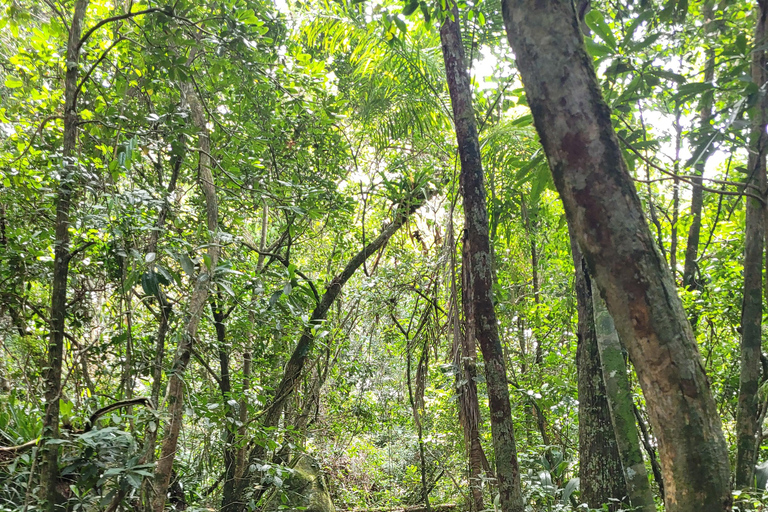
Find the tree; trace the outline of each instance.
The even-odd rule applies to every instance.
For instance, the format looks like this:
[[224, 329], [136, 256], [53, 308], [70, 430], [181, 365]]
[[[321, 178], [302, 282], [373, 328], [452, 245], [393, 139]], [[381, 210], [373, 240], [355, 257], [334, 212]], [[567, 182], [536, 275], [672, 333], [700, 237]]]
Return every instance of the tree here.
[[473, 333], [481, 347], [485, 365], [485, 374], [488, 390], [492, 433], [501, 508], [507, 512], [522, 511], [524, 506], [520, 488], [520, 478], [509, 397], [506, 366], [498, 332], [498, 323], [494, 307], [492, 293], [493, 277], [483, 170], [469, 78], [465, 62], [457, 8], [454, 3], [446, 13], [440, 30], [441, 42], [452, 106], [461, 167], [460, 181], [464, 204], [465, 235], [463, 242], [465, 246], [463, 264], [466, 268], [463, 292], [469, 297], [470, 305], [467, 318], [467, 330]]
[[[60, 402], [62, 395], [62, 373], [67, 302], [69, 264], [74, 252], [70, 251], [70, 212], [72, 197], [78, 178], [79, 165], [76, 153], [78, 130], [78, 101], [80, 71], [79, 62], [82, 43], [81, 36], [88, 0], [78, 0], [75, 5], [70, 27], [66, 55], [67, 66], [64, 87], [64, 132], [61, 156], [62, 162], [56, 205], [55, 234], [55, 254], [50, 307], [50, 340], [48, 348], [45, 393], [46, 400], [44, 422], [44, 434], [47, 439], [55, 440], [59, 438]], [[54, 511], [60, 500], [57, 489], [59, 472], [58, 461], [58, 445], [51, 443], [43, 449], [43, 464], [41, 470], [41, 497], [47, 501], [47, 510]]]
[[571, 243], [575, 272], [574, 286], [577, 300], [578, 320], [578, 344], [576, 358], [578, 373], [579, 419], [579, 472], [581, 499], [592, 508], [597, 508], [615, 499], [613, 507], [617, 507], [627, 494], [627, 488], [608, 403], [596, 333], [591, 281], [575, 237], [571, 237]]
[[570, 225], [632, 360], [648, 405], [649, 414], [658, 439], [665, 481], [667, 506], [672, 511], [718, 511], [728, 509], [731, 504], [727, 450], [715, 406], [692, 332], [670, 274], [653, 241], [611, 122], [610, 112], [602, 98], [590, 57], [587, 53], [574, 6], [570, 2], [554, 0], [544, 3], [527, 0], [504, 0], [502, 9], [508, 40], [514, 51], [532, 114]]
[[[763, 255], [765, 231], [766, 165], [765, 161], [768, 142], [766, 127], [768, 120], [768, 108], [764, 94], [760, 94], [751, 117], [751, 128], [749, 150], [747, 189], [758, 197], [746, 197], [746, 216], [743, 295], [741, 325], [741, 358], [738, 405], [736, 421], [737, 455], [735, 474], [735, 486], [747, 487], [752, 485], [758, 446], [756, 435], [762, 427], [758, 424], [758, 388], [761, 368], [760, 363], [762, 351], [763, 281]], [[766, 51], [761, 48], [768, 35], [768, 2], [762, 0], [757, 2], [759, 7], [754, 37], [755, 48], [752, 52], [751, 74], [753, 83], [760, 89], [768, 82], [766, 70]]]

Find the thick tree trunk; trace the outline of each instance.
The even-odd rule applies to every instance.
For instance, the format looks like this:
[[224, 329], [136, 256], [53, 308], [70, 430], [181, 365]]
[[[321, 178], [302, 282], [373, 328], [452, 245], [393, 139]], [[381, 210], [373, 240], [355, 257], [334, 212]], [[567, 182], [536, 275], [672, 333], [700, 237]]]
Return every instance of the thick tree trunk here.
[[515, 53], [531, 111], [570, 225], [575, 233], [591, 273], [608, 305], [611, 316], [633, 362], [648, 405], [650, 419], [659, 442], [659, 451], [665, 480], [667, 505], [669, 512], [688, 511], [703, 512], [728, 510], [731, 501], [727, 450], [716, 406], [700, 359], [694, 337], [667, 266], [655, 246], [611, 122], [611, 113], [604, 100], [570, 0], [502, 0], [502, 12], [509, 41]]
[[611, 510], [619, 509], [622, 501], [628, 494], [609, 408], [598, 349], [593, 310], [591, 282], [586, 266], [574, 237], [570, 237], [575, 270], [575, 286], [578, 314], [578, 344], [576, 358], [578, 376], [579, 428], [579, 472], [581, 501], [598, 510], [604, 504], [610, 504]]
[[[314, 343], [314, 328], [324, 321], [330, 308], [338, 297], [344, 285], [368, 257], [382, 248], [416, 210], [435, 194], [436, 190], [430, 189], [424, 194], [415, 190], [414, 196], [398, 206], [393, 221], [382, 232], [351, 259], [341, 273], [334, 277], [312, 313], [309, 323], [310, 327], [305, 328], [284, 370], [283, 376], [275, 391], [271, 404], [269, 405], [262, 421], [263, 427], [274, 427], [278, 425], [286, 401], [293, 392], [296, 384], [301, 376], [304, 365]], [[222, 503], [221, 512], [242, 512], [247, 502], [244, 497], [251, 478], [246, 472], [229, 501]], [[266, 448], [257, 445], [249, 454], [247, 466], [262, 460], [266, 453]]]
[[205, 113], [193, 85], [184, 82], [181, 86], [182, 98], [188, 106], [193, 124], [198, 131], [199, 157], [199, 178], [205, 201], [207, 226], [211, 239], [207, 253], [210, 266], [203, 264], [200, 269], [189, 304], [189, 316], [172, 365], [166, 396], [166, 402], [170, 420], [165, 430], [160, 457], [156, 466], [154, 477], [154, 495], [152, 501], [152, 509], [156, 512], [162, 512], [165, 504], [167, 491], [169, 486], [183, 418], [184, 388], [183, 377], [191, 355], [192, 347], [208, 296], [211, 279], [217, 264], [220, 250], [218, 240], [218, 206], [210, 158], [210, 141], [206, 126]]
[[483, 172], [470, 83], [465, 61], [457, 9], [454, 4], [446, 14], [440, 31], [441, 43], [453, 112], [461, 166], [460, 182], [464, 201], [466, 258], [463, 263], [467, 268], [471, 307], [467, 320], [468, 328], [473, 331], [480, 345], [484, 360], [498, 485], [501, 509], [507, 512], [524, 511], [520, 481], [504, 356], [499, 337], [497, 322], [492, 296], [493, 277]]
[[[80, 41], [83, 22], [89, 0], [76, 0], [70, 29], [66, 55], [65, 95], [64, 108], [64, 125], [61, 172], [56, 204], [55, 237], [50, 319], [50, 336], [45, 374], [45, 412], [43, 422], [43, 437], [47, 439], [57, 439], [59, 435], [59, 402], [62, 391], [62, 370], [64, 354], [64, 337], [67, 308], [67, 294], [70, 253], [70, 210], [74, 184], [77, 180], [77, 160], [76, 151], [78, 127], [77, 92], [79, 75]], [[47, 510], [53, 511], [59, 499], [56, 487], [58, 479], [58, 445], [44, 444], [42, 452], [41, 477], [41, 498], [46, 501]]]
[[[735, 485], [740, 488], [753, 486], [753, 480], [758, 428], [758, 398], [757, 394], [760, 375], [760, 361], [762, 338], [762, 317], [763, 313], [762, 298], [762, 260], [763, 256], [765, 212], [763, 203], [747, 195], [746, 200], [746, 214], [743, 299], [741, 321], [741, 361], [740, 384], [736, 421], [737, 455], [735, 471]], [[766, 100], [762, 92], [752, 122], [748, 163], [748, 190], [753, 194], [765, 198], [766, 172], [765, 163], [767, 138], [766, 133]], [[752, 79], [761, 91], [768, 77], [765, 70], [767, 53], [763, 50], [754, 50], [752, 54]], [[755, 34], [756, 46], [763, 46], [766, 38], [766, 21], [768, 2], [761, 0]]]
[[643, 512], [655, 512], [655, 505], [643, 459], [634, 414], [634, 403], [627, 375], [627, 370], [621, 344], [613, 321], [598, 291], [593, 287], [592, 294], [595, 329], [604, 383], [615, 436], [617, 443], [630, 503], [633, 509]]

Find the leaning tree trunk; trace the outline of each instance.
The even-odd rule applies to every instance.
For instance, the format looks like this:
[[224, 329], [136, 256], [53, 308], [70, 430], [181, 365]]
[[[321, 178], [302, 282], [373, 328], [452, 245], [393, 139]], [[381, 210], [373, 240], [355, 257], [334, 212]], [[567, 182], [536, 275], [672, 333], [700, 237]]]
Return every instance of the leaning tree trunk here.
[[587, 54], [573, 4], [570, 0], [502, 0], [502, 11], [508, 38], [514, 50], [532, 114], [569, 222], [576, 235], [591, 273], [608, 305], [611, 316], [633, 362], [648, 405], [650, 418], [659, 442], [659, 450], [664, 476], [668, 511], [726, 511], [731, 503], [728, 454], [717, 410], [701, 361], [695, 340], [667, 266], [655, 246], [611, 122], [611, 112], [602, 97], [591, 57]]
[[440, 30], [441, 43], [453, 112], [461, 166], [460, 182], [464, 201], [466, 256], [462, 264], [467, 266], [467, 279], [471, 305], [466, 327], [473, 331], [480, 345], [484, 360], [496, 465], [496, 471], [501, 509], [507, 512], [524, 511], [504, 357], [499, 337], [497, 322], [492, 296], [492, 286], [493, 280], [484, 179], [469, 76], [466, 66], [460, 30], [458, 10], [454, 4], [450, 4], [450, 8]]
[[572, 235], [571, 244], [575, 270], [575, 286], [578, 314], [578, 341], [576, 360], [578, 376], [579, 460], [580, 498], [591, 508], [599, 509], [603, 504], [608, 504], [612, 511], [620, 508], [622, 500], [628, 495], [610, 413], [599, 355], [593, 310], [591, 282], [585, 263], [574, 237]]
[[[67, 302], [68, 273], [71, 256], [70, 249], [70, 210], [74, 184], [77, 179], [77, 157], [75, 153], [77, 141], [78, 126], [77, 99], [79, 73], [80, 41], [83, 22], [89, 0], [77, 0], [71, 24], [66, 54], [63, 149], [60, 181], [56, 202], [55, 237], [50, 319], [50, 336], [45, 374], [45, 412], [43, 422], [43, 436], [47, 439], [57, 439], [59, 435], [59, 402], [62, 391], [62, 371], [64, 352], [64, 336]], [[58, 476], [58, 445], [52, 444], [43, 447], [41, 474], [41, 498], [46, 501], [47, 510], [53, 511], [59, 499], [56, 487]]]
[[631, 507], [642, 512], [655, 512], [656, 509], [642, 455], [634, 414], [634, 403], [627, 375], [627, 370], [621, 344], [613, 321], [598, 291], [593, 287], [592, 294], [595, 330], [603, 377], [611, 417]]
[[205, 201], [207, 226], [211, 240], [207, 251], [209, 267], [202, 263], [190, 301], [187, 324], [179, 342], [172, 366], [166, 394], [166, 403], [170, 419], [165, 431], [160, 454], [155, 470], [154, 479], [154, 495], [152, 501], [152, 509], [156, 512], [162, 512], [164, 507], [183, 419], [184, 386], [183, 377], [191, 355], [193, 344], [208, 296], [210, 283], [217, 264], [220, 250], [218, 240], [218, 206], [213, 176], [211, 170], [210, 141], [206, 125], [205, 113], [193, 85], [184, 82], [181, 86], [182, 98], [188, 106], [193, 124], [198, 131], [199, 157], [199, 178]]
[[[762, 263], [764, 239], [764, 205], [756, 199], [746, 196], [746, 214], [743, 299], [741, 321], [741, 361], [740, 384], [736, 421], [737, 455], [734, 484], [738, 487], [750, 487], [753, 483], [758, 427], [758, 387], [759, 381], [762, 332]], [[765, 198], [765, 164], [767, 136], [766, 131], [767, 116], [764, 86], [768, 77], [765, 70], [766, 62], [766, 50], [753, 50], [751, 63], [752, 79], [761, 92], [759, 101], [752, 122], [749, 151], [747, 189], [754, 195]], [[761, 0], [755, 34], [756, 46], [763, 46], [766, 38], [766, 21], [768, 1]]]
[[[413, 196], [407, 199], [397, 207], [395, 218], [378, 236], [354, 256], [340, 273], [332, 279], [314, 310], [307, 326], [304, 330], [284, 370], [283, 376], [274, 393], [274, 397], [267, 409], [261, 424], [265, 428], [276, 427], [282, 414], [284, 405], [293, 392], [296, 384], [301, 376], [305, 363], [314, 343], [314, 329], [326, 319], [328, 312], [346, 283], [369, 256], [380, 250], [408, 219], [411, 215], [437, 192], [431, 188], [425, 192], [421, 189], [413, 189]], [[252, 476], [248, 474], [247, 467], [263, 459], [266, 454], [266, 448], [257, 445], [249, 454], [244, 475], [237, 484], [235, 491], [222, 502], [221, 512], [242, 512], [247, 504], [246, 495]]]

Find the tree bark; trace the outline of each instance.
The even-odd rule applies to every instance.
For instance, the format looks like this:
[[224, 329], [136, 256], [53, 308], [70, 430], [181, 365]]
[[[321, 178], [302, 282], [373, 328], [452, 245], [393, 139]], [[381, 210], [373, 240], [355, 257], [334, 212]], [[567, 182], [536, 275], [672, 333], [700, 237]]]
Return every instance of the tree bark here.
[[570, 225], [576, 234], [590, 271], [605, 300], [634, 365], [647, 402], [650, 419], [659, 442], [659, 450], [665, 482], [668, 511], [726, 511], [731, 504], [728, 455], [716, 406], [698, 353], [696, 342], [667, 266], [655, 246], [611, 122], [611, 112], [602, 97], [591, 59], [587, 53], [574, 8], [570, 0], [502, 0], [502, 11], [508, 39], [515, 53], [531, 111]]
[[627, 370], [621, 344], [613, 320], [597, 290], [593, 289], [592, 294], [595, 329], [605, 389], [630, 503], [633, 509], [645, 512], [655, 512], [656, 509], [642, 455], [634, 414], [633, 399], [627, 376]]
[[[80, 51], [80, 36], [89, 0], [76, 0], [67, 44], [66, 59], [63, 147], [60, 180], [56, 203], [55, 237], [50, 319], [50, 334], [45, 375], [45, 410], [43, 422], [43, 437], [47, 439], [59, 439], [59, 402], [62, 391], [62, 370], [64, 354], [64, 337], [67, 308], [67, 295], [70, 255], [70, 213], [72, 196], [78, 170], [76, 151], [78, 128], [77, 97]], [[58, 445], [43, 444], [42, 454], [40, 496], [46, 503], [46, 509], [52, 511], [56, 508], [59, 498], [56, 487], [58, 479]]]
[[[281, 417], [284, 404], [293, 392], [296, 384], [302, 373], [304, 365], [314, 343], [314, 327], [320, 326], [326, 318], [329, 310], [339, 295], [344, 285], [369, 256], [381, 249], [415, 211], [437, 192], [431, 188], [425, 192], [420, 189], [413, 189], [414, 195], [397, 206], [395, 219], [383, 229], [379, 236], [367, 245], [351, 259], [341, 273], [334, 277], [312, 313], [308, 326], [303, 332], [284, 370], [283, 376], [275, 391], [271, 404], [267, 408], [262, 425], [267, 428], [277, 426]], [[244, 498], [250, 479], [247, 468], [230, 501], [222, 502], [221, 512], [242, 512], [247, 502]], [[257, 445], [249, 454], [247, 466], [262, 460], [266, 453], [265, 448]]]
[[610, 510], [614, 511], [621, 507], [621, 503], [628, 494], [610, 413], [599, 355], [593, 310], [591, 282], [586, 266], [574, 236], [570, 238], [575, 270], [575, 286], [578, 314], [578, 341], [576, 360], [578, 376], [579, 461], [580, 494], [582, 502], [587, 503], [590, 508], [600, 509], [603, 504], [609, 504]]
[[[760, 361], [762, 338], [762, 317], [763, 313], [762, 296], [762, 260], [763, 256], [765, 212], [761, 202], [751, 197], [745, 197], [746, 213], [743, 298], [741, 320], [741, 361], [740, 384], [736, 421], [737, 452], [735, 472], [735, 486], [744, 488], [753, 486], [758, 424], [758, 387], [760, 375]], [[748, 190], [761, 197], [765, 197], [765, 162], [767, 137], [766, 132], [767, 113], [764, 86], [768, 77], [765, 70], [767, 53], [763, 50], [753, 50], [751, 67], [752, 80], [761, 92], [752, 122], [748, 163]], [[762, 46], [766, 38], [766, 22], [768, 2], [760, 0], [755, 35], [756, 46]]]
[[218, 229], [218, 206], [213, 176], [211, 170], [210, 149], [210, 141], [206, 125], [205, 113], [193, 85], [189, 83], [181, 83], [182, 99], [188, 106], [193, 124], [198, 131], [199, 159], [199, 178], [205, 201], [207, 226], [211, 240], [207, 251], [209, 266], [202, 263], [189, 304], [189, 316], [172, 365], [166, 396], [166, 402], [170, 419], [169, 423], [166, 427], [160, 455], [154, 474], [155, 493], [152, 500], [152, 509], [156, 512], [162, 512], [164, 507], [183, 418], [184, 386], [183, 377], [190, 358], [194, 340], [207, 300], [213, 273], [216, 268], [219, 256]]
[[484, 360], [496, 465], [496, 471], [501, 509], [507, 512], [524, 511], [520, 481], [504, 356], [499, 337], [497, 322], [492, 296], [493, 275], [483, 171], [469, 76], [466, 66], [459, 22], [458, 8], [452, 2], [440, 30], [441, 43], [452, 107], [461, 165], [460, 183], [464, 201], [466, 258], [462, 261], [467, 270], [471, 306], [467, 320], [468, 329], [473, 331], [480, 345]]
[[[474, 331], [465, 320], [471, 316], [470, 285], [471, 281], [468, 266], [462, 266], [462, 305], [465, 321], [465, 327], [463, 335], [460, 328], [458, 306], [455, 312], [454, 337], [454, 360], [458, 369], [457, 376], [457, 384], [459, 419], [464, 431], [464, 438], [468, 456], [470, 488], [472, 497], [470, 511], [475, 512], [482, 512], [485, 508], [482, 487], [482, 474], [484, 470], [490, 473], [490, 467], [481, 444], [479, 429], [480, 421], [480, 413], [477, 388], [477, 366], [476, 337]], [[469, 257], [466, 253], [468, 247], [465, 243], [463, 247], [463, 261], [468, 261]], [[452, 279], [452, 292], [456, 297], [457, 289]], [[451, 230], [451, 240], [453, 245], [453, 230]]]

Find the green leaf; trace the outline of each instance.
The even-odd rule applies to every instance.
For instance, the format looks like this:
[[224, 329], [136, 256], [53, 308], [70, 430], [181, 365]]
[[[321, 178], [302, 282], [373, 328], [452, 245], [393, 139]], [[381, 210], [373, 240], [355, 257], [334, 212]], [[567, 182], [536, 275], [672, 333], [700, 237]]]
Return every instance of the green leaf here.
[[591, 56], [595, 58], [601, 58], [613, 54], [613, 50], [603, 44], [595, 42], [591, 39], [585, 39], [585, 43], [588, 51]]
[[22, 87], [24, 84], [22, 80], [12, 75], [7, 75], [4, 84], [7, 87], [11, 89], [18, 88]]
[[410, 16], [418, 7], [419, 9], [419, 2], [417, 1], [412, 1], [404, 7], [402, 11], [403, 15], [408, 16]]
[[148, 271], [142, 275], [141, 280], [142, 288], [146, 295], [159, 296], [159, 283], [157, 275], [154, 271]]
[[185, 273], [191, 277], [195, 277], [195, 273], [194, 264], [190, 258], [186, 253], [180, 253], [179, 261]]
[[394, 18], [394, 22], [397, 27], [403, 34], [407, 34], [407, 27], [405, 23], [399, 16], [395, 16]]
[[616, 40], [608, 24], [606, 23], [602, 13], [593, 9], [586, 15], [585, 20], [590, 29], [591, 29], [611, 48], [615, 50], [617, 45]]

